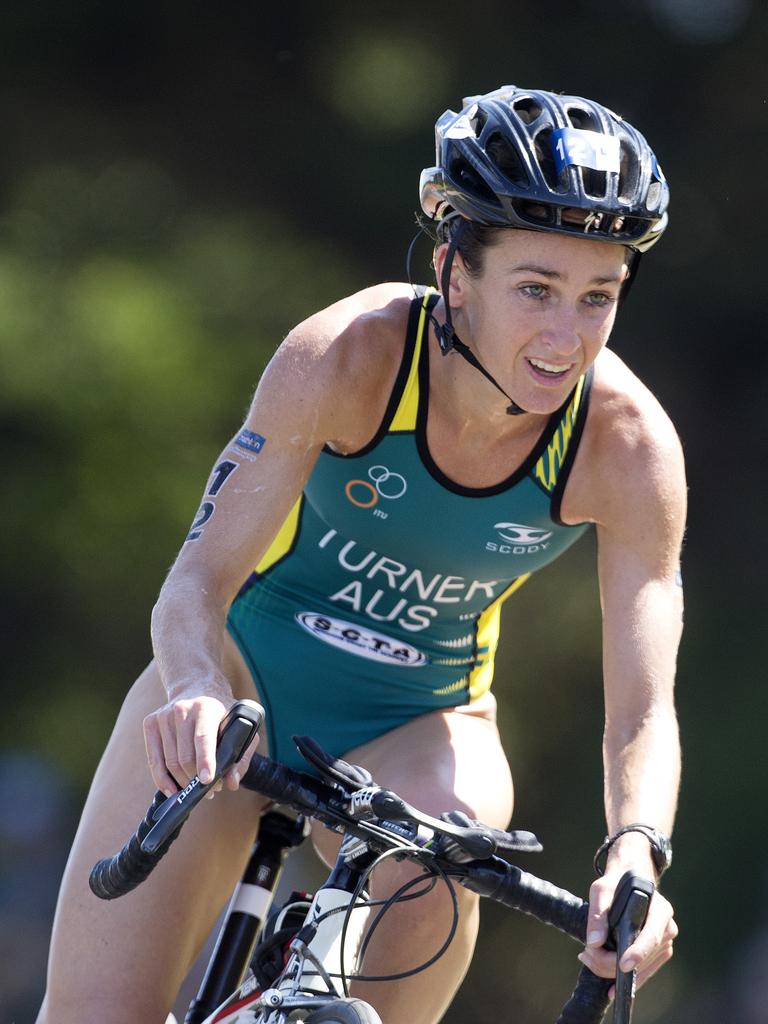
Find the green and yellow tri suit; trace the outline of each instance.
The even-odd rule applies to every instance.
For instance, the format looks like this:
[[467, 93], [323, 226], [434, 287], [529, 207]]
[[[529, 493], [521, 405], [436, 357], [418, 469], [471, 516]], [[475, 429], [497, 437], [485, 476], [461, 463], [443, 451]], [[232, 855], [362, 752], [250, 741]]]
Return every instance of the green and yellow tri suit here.
[[343, 456], [325, 448], [303, 492], [230, 610], [228, 625], [248, 665], [266, 709], [271, 756], [304, 768], [290, 740], [292, 734], [308, 734], [337, 756], [430, 710], [470, 703], [491, 686], [502, 602], [522, 585], [531, 573], [549, 563], [584, 533], [588, 525], [566, 526], [559, 517], [560, 502], [587, 415], [591, 372], [582, 377], [562, 407], [552, 415], [534, 450], [512, 475], [494, 486], [469, 489], [449, 480], [432, 461], [425, 439], [429, 392], [428, 312], [438, 296], [429, 290], [412, 301], [404, 354], [384, 418], [374, 439], [356, 454]]

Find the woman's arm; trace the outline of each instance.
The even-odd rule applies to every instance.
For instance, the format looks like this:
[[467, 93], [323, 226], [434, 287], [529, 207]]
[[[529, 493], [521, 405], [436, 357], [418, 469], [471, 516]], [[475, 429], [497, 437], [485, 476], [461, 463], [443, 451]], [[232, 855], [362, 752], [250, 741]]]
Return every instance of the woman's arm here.
[[[669, 834], [672, 830], [680, 776], [680, 751], [673, 695], [676, 658], [682, 627], [682, 597], [680, 555], [685, 520], [686, 492], [681, 445], [667, 417], [649, 396], [636, 403], [628, 400], [605, 431], [595, 476], [598, 537], [598, 561], [603, 619], [603, 659], [605, 698], [604, 767], [606, 822], [609, 836], [625, 825], [642, 822]], [[608, 852], [605, 875], [591, 887], [589, 939], [584, 961], [596, 972], [610, 976], [614, 959], [599, 949], [607, 935], [606, 914], [619, 879], [627, 870], [655, 880], [656, 874], [648, 838], [634, 831], [620, 837]], [[622, 960], [622, 970], [637, 967], [641, 984], [672, 955], [672, 942], [677, 932], [671, 906], [659, 893], [653, 899], [646, 926]]]
[[[341, 449], [358, 447], [367, 442], [386, 406], [387, 390], [396, 371], [397, 346], [402, 349], [405, 324], [403, 302], [390, 286], [360, 292], [310, 319], [286, 338], [262, 376], [244, 425], [220, 455], [209, 478], [201, 505], [187, 538], [163, 586], [152, 615], [152, 640], [158, 667], [169, 701], [145, 720], [145, 738], [151, 771], [157, 786], [169, 794], [198, 774], [204, 782], [214, 774], [217, 726], [234, 698], [223, 668], [224, 631], [228, 609], [240, 587], [262, 557], [301, 493], [324, 443], [331, 442]], [[227, 784], [236, 789], [239, 765], [230, 774]]]
[[306, 354], [299, 358], [290, 339], [281, 348], [264, 373], [243, 426], [220, 455], [206, 485], [204, 496], [187, 538], [161, 590], [152, 614], [152, 638], [156, 661], [169, 701], [145, 720], [145, 737], [152, 776], [159, 787], [170, 794], [198, 773], [204, 782], [214, 774], [217, 725], [234, 698], [222, 664], [226, 615], [240, 586], [262, 557], [300, 493], [321, 448], [328, 426], [323, 411], [326, 404], [321, 392], [330, 382], [317, 379], [322, 372]]

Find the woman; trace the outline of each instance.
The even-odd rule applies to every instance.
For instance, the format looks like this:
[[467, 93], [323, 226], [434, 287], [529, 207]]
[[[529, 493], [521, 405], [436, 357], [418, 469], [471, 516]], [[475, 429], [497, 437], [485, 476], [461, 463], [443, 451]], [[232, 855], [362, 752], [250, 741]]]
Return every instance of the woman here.
[[[513, 788], [496, 727], [491, 685], [500, 603], [595, 523], [604, 627], [606, 813], [609, 839], [603, 851], [604, 875], [591, 887], [589, 942], [582, 960], [608, 978], [616, 960], [603, 950], [606, 911], [619, 878], [627, 869], [654, 879], [667, 865], [680, 759], [672, 692], [682, 604], [678, 570], [685, 511], [684, 473], [679, 440], [655, 398], [605, 345], [641, 252], [653, 246], [666, 226], [667, 184], [643, 136], [604, 107], [587, 100], [507, 87], [446, 112], [437, 123], [437, 163], [422, 174], [421, 203], [436, 233], [435, 263], [440, 292], [384, 283], [344, 299], [299, 325], [282, 343], [259, 385], [243, 428], [224, 450], [208, 482], [204, 502], [153, 611], [154, 660], [129, 693], [93, 785], [63, 883], [41, 1023], [161, 1021], [247, 857], [259, 800], [225, 792], [194, 817], [169, 858], [136, 893], [112, 906], [101, 905], [87, 892], [87, 871], [98, 857], [117, 848], [158, 787], [170, 794], [194, 777], [211, 778], [217, 725], [234, 697], [257, 697], [266, 706], [270, 753], [291, 761], [290, 733], [310, 733], [329, 749], [369, 768], [377, 780], [434, 814], [455, 807], [498, 827], [508, 825]], [[366, 985], [360, 992], [387, 1022], [440, 1020], [470, 961], [477, 929], [477, 899], [463, 890], [461, 927], [446, 956], [428, 971], [398, 985]], [[372, 975], [402, 971], [438, 942], [450, 908], [439, 893], [393, 911], [365, 964]], [[676, 929], [669, 903], [657, 892], [645, 928], [621, 964], [644, 980], [670, 957]], [[390, 890], [404, 867], [394, 867], [379, 883]], [[328, 833], [316, 839], [329, 857]], [[196, 870], [204, 848], [205, 874]]]

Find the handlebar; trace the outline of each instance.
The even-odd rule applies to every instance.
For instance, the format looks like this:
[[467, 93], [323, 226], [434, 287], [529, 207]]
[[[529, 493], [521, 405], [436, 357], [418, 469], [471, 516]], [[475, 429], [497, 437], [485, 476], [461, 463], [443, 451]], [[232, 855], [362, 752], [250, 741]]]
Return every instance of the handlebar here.
[[241, 700], [232, 706], [220, 724], [214, 777], [209, 784], [202, 784], [196, 775], [181, 792], [168, 797], [158, 790], [146, 815], [134, 834], [117, 855], [99, 861], [90, 872], [89, 883], [92, 892], [101, 899], [114, 899], [131, 891], [145, 880], [178, 836], [182, 826], [194, 808], [231, 767], [241, 759], [263, 721], [264, 711], [255, 701]]
[[[415, 850], [414, 844], [403, 838], [403, 828], [387, 830], [387, 822], [408, 823], [416, 831], [431, 833], [433, 856], [443, 872], [472, 891], [534, 917], [585, 943], [588, 902], [499, 858], [497, 850], [541, 851], [541, 845], [531, 832], [504, 832], [475, 822], [467, 827], [423, 814], [389, 791], [361, 784], [357, 775], [347, 787], [337, 768], [320, 780], [255, 753], [240, 784], [336, 830], [364, 838], [372, 848]], [[179, 793], [167, 798], [158, 792], [145, 818], [123, 849], [113, 857], [102, 860], [90, 872], [90, 888], [101, 899], [112, 899], [125, 894], [144, 881], [174, 841], [193, 808], [244, 753], [263, 720], [263, 710], [254, 701], [235, 702], [220, 725], [215, 778], [206, 786], [196, 777]], [[617, 948], [619, 960], [642, 927], [654, 889], [650, 881], [628, 874], [621, 879], [609, 916], [611, 935], [607, 948]], [[614, 980], [599, 978], [582, 967], [576, 988], [556, 1024], [600, 1024], [608, 1004], [608, 992]], [[634, 990], [634, 972], [618, 973], [614, 1024], [629, 1024]], [[440, 854], [440, 840], [447, 840], [469, 858], [465, 863]]]
[[180, 793], [167, 798], [153, 814], [154, 825], [141, 842], [142, 853], [155, 854], [171, 833], [184, 823], [193, 809], [232, 766], [238, 763], [257, 733], [263, 720], [264, 712], [260, 705], [253, 701], [242, 700], [232, 706], [220, 724], [216, 758], [216, 770], [210, 783], [202, 784], [196, 775]]

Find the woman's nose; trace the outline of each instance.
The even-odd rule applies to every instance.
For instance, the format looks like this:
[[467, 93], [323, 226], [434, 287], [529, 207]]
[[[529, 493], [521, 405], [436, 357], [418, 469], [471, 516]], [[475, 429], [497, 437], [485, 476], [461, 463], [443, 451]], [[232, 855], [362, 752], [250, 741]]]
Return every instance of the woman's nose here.
[[552, 357], [566, 360], [574, 356], [579, 350], [581, 341], [573, 318], [566, 318], [541, 333], [541, 338]]

